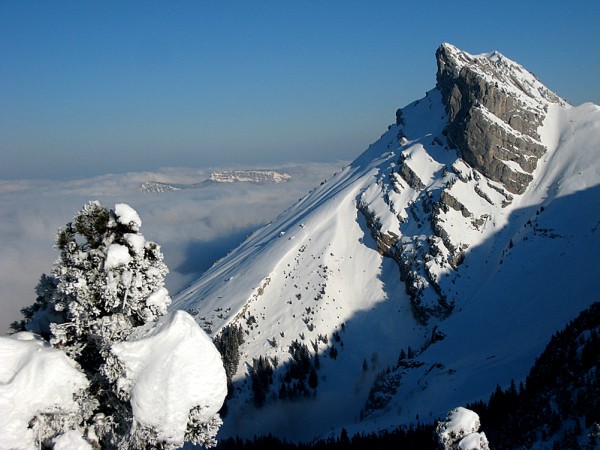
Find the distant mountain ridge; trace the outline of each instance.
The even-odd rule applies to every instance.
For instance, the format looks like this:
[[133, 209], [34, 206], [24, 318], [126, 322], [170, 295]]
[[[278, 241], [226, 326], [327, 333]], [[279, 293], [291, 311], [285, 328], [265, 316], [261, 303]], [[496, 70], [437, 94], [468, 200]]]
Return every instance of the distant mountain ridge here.
[[226, 183], [241, 182], [266, 183], [281, 183], [289, 181], [292, 177], [288, 174], [270, 170], [232, 170], [230, 171], [218, 171], [211, 173], [210, 180], [216, 182]]
[[281, 183], [290, 181], [291, 177], [289, 174], [272, 170], [252, 169], [234, 170], [213, 171], [208, 179], [198, 183], [186, 184], [169, 183], [154, 181], [149, 181], [143, 182], [140, 186], [139, 191], [154, 193], [176, 191], [184, 189], [195, 189], [203, 187], [208, 183]]
[[223, 341], [232, 388], [223, 430], [223, 436], [273, 434], [292, 440], [306, 440], [345, 428], [350, 432], [374, 430], [438, 418], [454, 407], [488, 397], [498, 384], [506, 389], [512, 380], [522, 381], [553, 333], [595, 301], [600, 291], [600, 159], [600, 107], [589, 103], [573, 108], [521, 66], [497, 52], [474, 56], [445, 43], [437, 51], [437, 87], [397, 112], [395, 124], [353, 162], [258, 231], [173, 299], [173, 307], [188, 310], [204, 328]]

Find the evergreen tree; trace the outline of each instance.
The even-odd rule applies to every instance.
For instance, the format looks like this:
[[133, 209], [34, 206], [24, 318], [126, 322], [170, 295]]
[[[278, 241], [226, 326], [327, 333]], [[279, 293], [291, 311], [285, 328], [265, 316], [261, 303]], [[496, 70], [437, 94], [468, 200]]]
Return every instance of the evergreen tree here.
[[228, 384], [231, 393], [233, 388], [232, 378], [237, 371], [240, 359], [240, 348], [244, 341], [244, 335], [242, 325], [231, 324], [224, 327], [219, 334], [214, 340], [215, 345], [221, 354], [227, 377]]
[[263, 407], [269, 387], [273, 382], [273, 369], [268, 359], [260, 355], [259, 358], [253, 360], [252, 380], [253, 400], [256, 407]]
[[[128, 394], [119, 389], [119, 382], [125, 375], [123, 366], [111, 350], [113, 344], [126, 340], [135, 329], [164, 315], [171, 300], [164, 286], [164, 278], [168, 271], [159, 246], [143, 237], [139, 232], [141, 220], [132, 207], [118, 203], [112, 211], [95, 202], [89, 202], [75, 215], [74, 220], [58, 230], [55, 247], [60, 252], [50, 275], [43, 274], [36, 289], [37, 297], [35, 304], [22, 310], [24, 319], [11, 325], [16, 330], [28, 330], [46, 337], [54, 347], [59, 348], [78, 363], [90, 383], [87, 394], [80, 399], [80, 428], [86, 431], [85, 436], [91, 443], [102, 448], [170, 448], [166, 437], [158, 437], [156, 432], [148, 428], [132, 426], [134, 421]], [[212, 444], [220, 422], [218, 417], [209, 423], [201, 423], [194, 418], [199, 415], [191, 410], [185, 437], [196, 442]]]
[[317, 372], [314, 366], [310, 369], [308, 381], [308, 386], [314, 390], [317, 388], [318, 384], [318, 377]]

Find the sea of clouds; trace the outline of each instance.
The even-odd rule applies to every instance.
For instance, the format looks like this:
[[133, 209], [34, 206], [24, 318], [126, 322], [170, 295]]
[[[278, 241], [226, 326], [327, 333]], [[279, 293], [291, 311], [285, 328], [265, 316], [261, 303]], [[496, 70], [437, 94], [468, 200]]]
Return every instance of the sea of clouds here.
[[251, 232], [267, 223], [345, 165], [344, 161], [328, 163], [293, 163], [276, 166], [262, 166], [258, 168], [282, 171], [292, 176], [291, 182], [279, 184], [230, 183], [208, 184], [200, 188], [158, 193], [139, 192], [140, 185], [146, 181], [182, 184], [198, 183], [208, 178], [212, 170], [238, 169], [253, 169], [258, 167], [226, 167], [214, 169], [168, 168], [153, 172], [141, 172], [104, 175], [86, 179], [66, 181], [42, 180], [0, 180], [0, 334], [4, 334], [13, 321], [21, 318], [20, 309], [35, 302], [34, 289], [42, 273], [50, 273], [53, 262], [58, 255], [53, 246], [57, 230], [71, 220], [87, 201], [97, 200], [110, 209], [117, 203], [127, 203], [137, 211], [142, 221], [141, 232], [146, 238], [161, 245], [166, 263], [170, 270], [165, 283], [172, 296], [196, 279], [217, 260], [241, 243]]

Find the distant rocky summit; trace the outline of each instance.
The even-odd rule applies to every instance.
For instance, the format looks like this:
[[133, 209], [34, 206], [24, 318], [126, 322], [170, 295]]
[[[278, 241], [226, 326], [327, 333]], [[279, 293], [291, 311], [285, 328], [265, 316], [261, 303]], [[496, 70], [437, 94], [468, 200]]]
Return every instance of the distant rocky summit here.
[[277, 183], [288, 182], [291, 178], [291, 176], [287, 174], [269, 170], [233, 170], [231, 171], [216, 171], [211, 174], [209, 181], [230, 183], [237, 182], [268, 183]]
[[172, 184], [154, 181], [147, 181], [142, 183], [138, 189], [138, 191], [142, 192], [155, 193], [167, 192], [176, 191], [188, 188], [195, 185]]
[[286, 173], [271, 170], [255, 169], [253, 170], [238, 170], [216, 171], [211, 173], [210, 178], [199, 183], [187, 184], [183, 184], [167, 183], [155, 181], [149, 181], [143, 182], [138, 190], [142, 192], [156, 193], [165, 192], [176, 191], [184, 189], [194, 189], [203, 187], [208, 183], [255, 183], [259, 184], [274, 183], [283, 183], [291, 180], [291, 176]]

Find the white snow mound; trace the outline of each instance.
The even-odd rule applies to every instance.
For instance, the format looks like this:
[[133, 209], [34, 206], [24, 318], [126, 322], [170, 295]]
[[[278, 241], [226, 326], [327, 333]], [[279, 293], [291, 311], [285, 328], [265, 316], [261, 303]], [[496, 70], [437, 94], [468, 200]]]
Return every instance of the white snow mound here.
[[76, 368], [75, 363], [60, 350], [52, 348], [33, 334], [28, 332], [21, 332], [11, 336], [0, 336], [0, 412], [0, 449], [27, 449], [36, 448], [33, 430], [28, 428], [30, 421], [38, 415], [49, 413], [62, 413], [67, 414], [76, 411], [77, 405], [73, 398], [74, 394], [88, 386], [87, 378]]
[[461, 439], [457, 446], [458, 450], [489, 450], [489, 447], [487, 439], [484, 433], [471, 433]]
[[109, 270], [119, 266], [126, 265], [131, 261], [131, 257], [129, 253], [129, 249], [125, 246], [118, 244], [111, 244], [108, 249], [106, 258], [105, 263], [105, 269]]
[[142, 255], [144, 249], [145, 243], [145, 239], [142, 235], [133, 233], [125, 233], [124, 237], [127, 243], [134, 252], [138, 255]]
[[53, 439], [54, 446], [54, 450], [92, 450], [92, 446], [84, 439], [79, 431], [74, 430], [70, 430]]
[[133, 334], [128, 341], [113, 345], [112, 350], [125, 367], [126, 376], [119, 384], [119, 388], [129, 393], [135, 422], [141, 426], [152, 427], [157, 430], [159, 438], [171, 444], [182, 445], [187, 424], [189, 411], [196, 406], [200, 407], [200, 420], [207, 421], [217, 413], [222, 405], [227, 392], [226, 376], [220, 354], [210, 339], [189, 314], [182, 311], [175, 311], [164, 317], [150, 327], [144, 327], [142, 331]]
[[133, 208], [128, 205], [123, 203], [120, 203], [115, 205], [114, 211], [118, 222], [124, 225], [130, 226], [134, 231], [138, 231], [142, 224], [142, 222], [137, 212]]
[[167, 313], [167, 308], [171, 301], [167, 288], [162, 287], [148, 297], [146, 301], [146, 306], [155, 306], [158, 310], [161, 316]]

